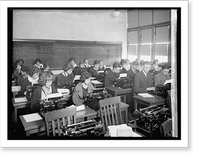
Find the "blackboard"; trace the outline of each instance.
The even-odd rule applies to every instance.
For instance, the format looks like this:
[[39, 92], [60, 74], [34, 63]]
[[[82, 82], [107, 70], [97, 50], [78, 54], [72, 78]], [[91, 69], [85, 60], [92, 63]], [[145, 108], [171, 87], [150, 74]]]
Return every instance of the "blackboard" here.
[[88, 58], [90, 64], [93, 64], [94, 60], [103, 60], [104, 64], [107, 65], [111, 65], [116, 61], [120, 61], [122, 52], [122, 44], [121, 42], [117, 42], [85, 41], [76, 41], [56, 40], [16, 40], [18, 41], [13, 41], [13, 59], [14, 61], [20, 58], [24, 60], [26, 66], [32, 66], [35, 59], [37, 58], [41, 59], [42, 63], [47, 63], [51, 66], [49, 67], [55, 69], [59, 69], [63, 67], [67, 62], [70, 57], [74, 57], [78, 65], [80, 61], [82, 61], [86, 58]]

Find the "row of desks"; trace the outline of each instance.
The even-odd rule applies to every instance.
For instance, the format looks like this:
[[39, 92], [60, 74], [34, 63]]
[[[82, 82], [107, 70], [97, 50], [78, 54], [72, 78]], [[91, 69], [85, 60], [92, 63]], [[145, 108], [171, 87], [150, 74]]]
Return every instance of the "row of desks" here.
[[[21, 114], [20, 119], [24, 128], [25, 133], [26, 131], [26, 136], [30, 136], [30, 134], [33, 134], [45, 131], [45, 123], [43, 119], [29, 122], [26, 122], [23, 115], [22, 116]], [[77, 121], [81, 119], [81, 120], [85, 118], [87, 120], [95, 118], [100, 117], [100, 113], [99, 111], [95, 111], [90, 108], [86, 106], [85, 110], [77, 111], [76, 118]], [[128, 109], [129, 105], [124, 103], [121, 103], [121, 105], [120, 109], [122, 113], [122, 123], [127, 123], [128, 121]]]

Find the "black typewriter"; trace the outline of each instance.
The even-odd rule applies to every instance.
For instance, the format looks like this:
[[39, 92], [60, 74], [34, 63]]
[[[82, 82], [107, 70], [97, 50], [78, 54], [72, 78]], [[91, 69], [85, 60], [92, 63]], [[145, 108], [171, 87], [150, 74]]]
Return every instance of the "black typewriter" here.
[[134, 87], [133, 86], [133, 81], [127, 77], [121, 77], [123, 78], [116, 79], [114, 83], [115, 88], [116, 87], [119, 87], [123, 89], [130, 88]]
[[171, 90], [171, 83], [169, 83], [165, 85], [161, 84], [159, 84], [155, 87], [155, 91], [154, 91], [147, 92], [154, 95], [162, 96], [160, 97], [166, 98], [168, 95], [167, 91], [170, 90]]
[[40, 112], [39, 112], [42, 117], [44, 117], [44, 114], [48, 112], [57, 110], [62, 109], [63, 109], [69, 106], [67, 103], [66, 99], [64, 98], [57, 99], [57, 98], [55, 99], [46, 99], [40, 100], [40, 105], [41, 107]]
[[151, 106], [141, 109], [135, 111], [134, 114], [135, 119], [136, 117], [137, 128], [141, 130], [142, 132], [147, 133], [151, 136], [159, 136], [160, 130], [160, 128], [161, 124], [169, 118], [170, 118], [170, 114], [169, 109], [166, 105], [158, 106], [154, 105], [156, 106]]
[[96, 77], [96, 81], [97, 80], [100, 82], [104, 82], [105, 80], [105, 72], [100, 72], [102, 73], [98, 73]]
[[63, 136], [70, 137], [103, 137], [105, 133], [104, 128], [103, 130], [103, 125], [100, 120], [98, 123], [97, 121], [93, 119], [94, 120], [90, 120], [74, 124], [65, 126], [61, 126], [62, 132], [63, 132]]
[[88, 94], [84, 102], [84, 104], [91, 108], [92, 109], [96, 111], [100, 110], [99, 109], [99, 100], [102, 100], [103, 99], [112, 97], [113, 96], [109, 94], [105, 91], [102, 92], [96, 93], [94, 93]]

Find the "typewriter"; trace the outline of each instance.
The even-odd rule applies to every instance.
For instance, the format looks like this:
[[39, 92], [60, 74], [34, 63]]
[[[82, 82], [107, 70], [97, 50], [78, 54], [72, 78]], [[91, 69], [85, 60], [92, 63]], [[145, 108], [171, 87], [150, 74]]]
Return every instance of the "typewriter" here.
[[166, 98], [168, 94], [167, 91], [170, 90], [171, 90], [171, 83], [170, 83], [163, 85], [164, 84], [159, 84], [155, 87], [155, 91], [149, 91], [148, 93], [155, 95], [162, 96], [160, 97]]
[[133, 86], [133, 84], [132, 80], [127, 77], [122, 77], [120, 78], [115, 80], [114, 85], [115, 87], [119, 87], [123, 89], [130, 88], [134, 87]]
[[105, 80], [105, 72], [103, 71], [99, 71], [96, 77], [96, 81], [97, 80], [100, 82], [104, 82]]
[[88, 94], [84, 102], [84, 104], [91, 108], [92, 109], [96, 111], [100, 110], [99, 109], [99, 100], [102, 100], [103, 99], [112, 97], [112, 95], [108, 94], [107, 91], [104, 90], [103, 92], [95, 93]]
[[63, 136], [70, 137], [99, 137], [104, 136], [105, 132], [103, 128], [103, 125], [100, 120], [98, 123], [97, 121], [93, 119], [94, 120], [90, 120], [74, 124], [65, 126], [61, 126], [62, 132], [63, 132]]
[[138, 128], [144, 132], [147, 133], [152, 136], [159, 136], [160, 128], [161, 124], [169, 118], [170, 116], [169, 108], [165, 105], [159, 106], [154, 105], [156, 106], [152, 106], [137, 110], [134, 112], [134, 116], [136, 117], [137, 128]]
[[40, 100], [40, 104], [41, 108], [39, 112], [39, 113], [43, 118], [44, 116], [44, 114], [48, 112], [57, 110], [65, 108], [69, 106], [67, 103], [66, 99], [64, 98], [54, 98], [52, 99], [46, 99]]

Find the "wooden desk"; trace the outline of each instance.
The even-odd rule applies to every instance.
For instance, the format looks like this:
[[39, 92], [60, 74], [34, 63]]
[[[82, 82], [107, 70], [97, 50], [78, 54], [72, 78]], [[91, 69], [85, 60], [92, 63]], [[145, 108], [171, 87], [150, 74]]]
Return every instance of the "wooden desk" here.
[[18, 109], [29, 107], [30, 107], [30, 103], [32, 103], [30, 101], [26, 101], [17, 103], [14, 102], [14, 98], [13, 100], [14, 114], [14, 122], [17, 123], [18, 117]]
[[[30, 136], [30, 134], [32, 134], [40, 132], [45, 131], [45, 123], [43, 119], [41, 120], [34, 121], [30, 122], [26, 122], [22, 114], [20, 117], [20, 119], [24, 128], [25, 133], [26, 131], [26, 136]], [[87, 119], [87, 120], [98, 117], [99, 116], [100, 118], [100, 114], [99, 111], [97, 112], [86, 106], [85, 110], [77, 111], [76, 118], [76, 120], [78, 120], [86, 117]], [[121, 103], [121, 111], [124, 112], [125, 116], [124, 117], [124, 121], [122, 122], [127, 122], [128, 120], [128, 106], [130, 106], [124, 103]]]
[[125, 103], [127, 103], [127, 98], [126, 100], [127, 96], [128, 95], [132, 93], [132, 88], [123, 89], [118, 87], [105, 87], [105, 88], [109, 94], [113, 95], [114, 96], [121, 96], [122, 100], [121, 101]]
[[144, 98], [140, 96], [133, 96], [133, 98], [135, 101], [135, 109], [137, 109], [138, 104], [140, 104], [146, 106], [161, 105], [165, 104], [165, 99], [159, 96], [153, 96], [156, 98]]

